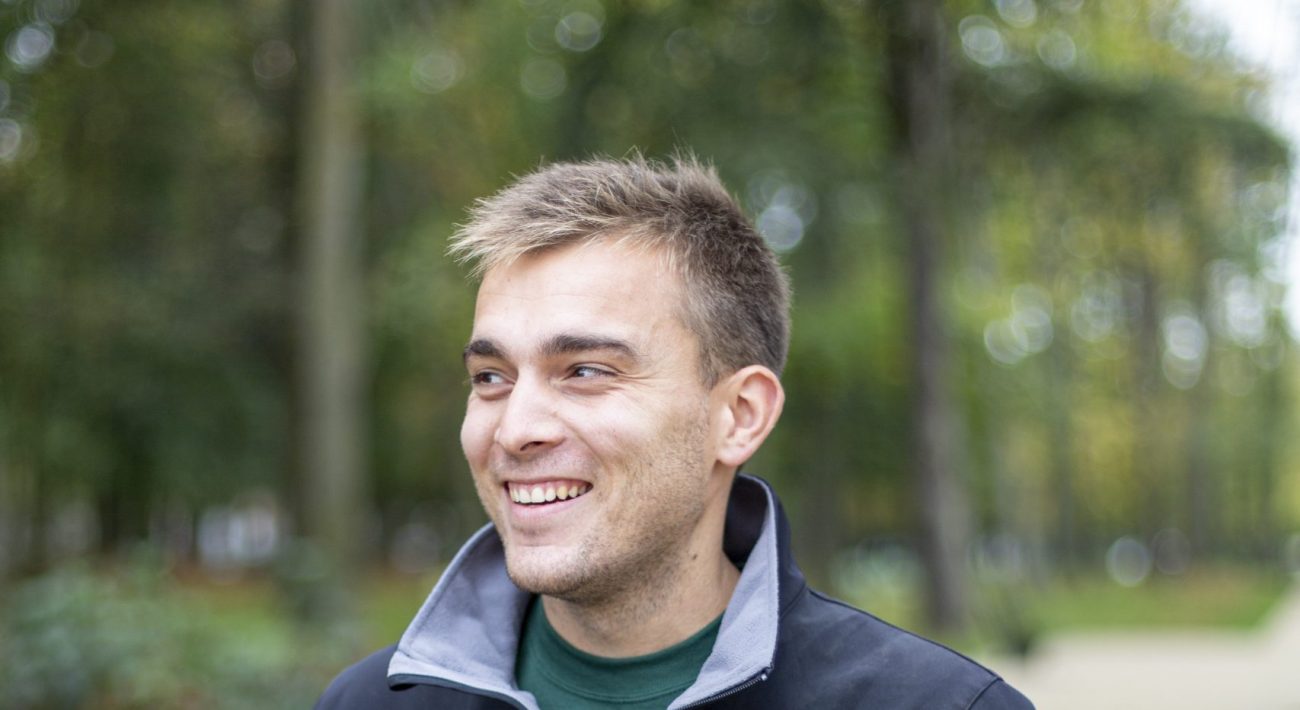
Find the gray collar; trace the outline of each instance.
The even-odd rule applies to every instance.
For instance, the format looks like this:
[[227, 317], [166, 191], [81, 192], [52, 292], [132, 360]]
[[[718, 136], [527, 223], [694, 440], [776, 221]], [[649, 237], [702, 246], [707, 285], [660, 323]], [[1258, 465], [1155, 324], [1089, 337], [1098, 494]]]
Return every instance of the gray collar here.
[[[529, 710], [538, 710], [533, 695], [515, 686], [514, 669], [519, 633], [531, 595], [515, 586], [506, 575], [502, 542], [490, 523], [475, 533], [454, 558], [404, 634], [390, 662], [388, 672], [390, 684], [423, 682], [457, 687], [507, 700]], [[760, 480], [741, 473], [733, 486], [759, 486], [764, 491], [765, 508], [730, 506], [727, 525], [753, 530], [758, 519], [762, 523], [723, 618], [715, 646], [694, 683], [668, 707], [682, 708], [720, 694], [770, 670], [776, 650], [779, 589], [779, 569], [774, 497], [769, 487]]]

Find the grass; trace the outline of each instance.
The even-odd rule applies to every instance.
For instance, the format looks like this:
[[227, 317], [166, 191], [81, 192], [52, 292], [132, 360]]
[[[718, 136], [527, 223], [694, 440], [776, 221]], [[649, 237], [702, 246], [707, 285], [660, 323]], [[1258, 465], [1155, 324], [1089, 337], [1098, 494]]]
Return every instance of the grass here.
[[[995, 650], [1026, 651], [1045, 636], [1064, 631], [1137, 631], [1182, 628], [1252, 629], [1258, 627], [1292, 583], [1286, 575], [1243, 565], [1219, 565], [1199, 568], [1177, 577], [1156, 575], [1136, 587], [1123, 587], [1100, 573], [1057, 578], [1039, 585], [983, 585], [978, 588], [975, 629], [960, 636], [939, 636], [945, 643], [964, 652], [977, 654]], [[914, 583], [902, 583], [895, 579], [890, 584], [870, 585], [843, 594], [847, 600], [900, 627], [926, 633], [921, 594]]]
[[1197, 570], [1177, 577], [1158, 577], [1136, 587], [1122, 587], [1101, 576], [1059, 581], [1047, 585], [1032, 606], [1032, 612], [1045, 630], [1086, 629], [1149, 629], [1179, 627], [1210, 627], [1244, 629], [1256, 627], [1287, 589], [1288, 581], [1284, 575], [1240, 567], [1217, 567]]

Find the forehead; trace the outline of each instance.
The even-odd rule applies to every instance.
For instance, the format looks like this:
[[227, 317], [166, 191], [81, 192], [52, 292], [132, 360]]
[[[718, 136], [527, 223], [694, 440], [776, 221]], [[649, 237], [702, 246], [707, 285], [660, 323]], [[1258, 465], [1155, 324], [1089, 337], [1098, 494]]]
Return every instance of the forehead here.
[[549, 337], [560, 332], [599, 332], [634, 341], [668, 335], [671, 330], [683, 330], [680, 315], [684, 294], [681, 280], [660, 251], [616, 242], [594, 241], [527, 254], [514, 262], [493, 268], [485, 274], [476, 300], [474, 336], [508, 340], [531, 337]]

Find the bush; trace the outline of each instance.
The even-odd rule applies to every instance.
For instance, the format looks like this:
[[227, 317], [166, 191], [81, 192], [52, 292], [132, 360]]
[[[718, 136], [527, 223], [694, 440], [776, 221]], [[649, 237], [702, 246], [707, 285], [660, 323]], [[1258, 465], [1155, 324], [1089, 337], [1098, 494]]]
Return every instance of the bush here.
[[7, 590], [0, 608], [0, 704], [8, 708], [184, 708], [309, 707], [335, 672], [346, 664], [346, 650], [332, 651], [334, 645], [309, 637], [289, 623], [231, 624], [207, 605], [181, 594], [156, 565], [134, 564], [123, 574], [105, 577], [81, 566], [60, 569]]

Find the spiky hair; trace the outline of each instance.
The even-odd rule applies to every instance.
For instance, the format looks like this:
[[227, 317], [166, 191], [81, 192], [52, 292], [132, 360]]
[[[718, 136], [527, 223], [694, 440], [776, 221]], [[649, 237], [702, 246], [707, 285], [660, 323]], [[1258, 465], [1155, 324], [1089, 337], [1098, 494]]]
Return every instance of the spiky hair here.
[[477, 201], [466, 224], [452, 238], [449, 253], [472, 266], [475, 277], [528, 254], [561, 246], [607, 240], [658, 250], [683, 280], [682, 320], [699, 339], [701, 375], [710, 386], [725, 375], [752, 364], [764, 365], [779, 375], [784, 366], [788, 349], [790, 292], [788, 280], [777, 259], [718, 178], [715, 169], [688, 155], [663, 163], [636, 157], [620, 160], [602, 159], [549, 165], [523, 177], [491, 197]]

